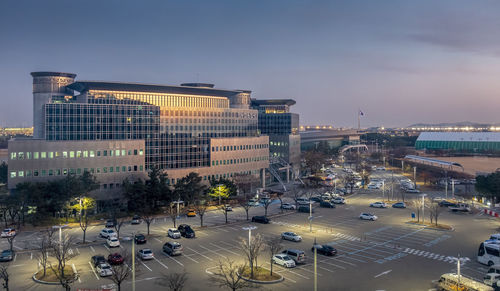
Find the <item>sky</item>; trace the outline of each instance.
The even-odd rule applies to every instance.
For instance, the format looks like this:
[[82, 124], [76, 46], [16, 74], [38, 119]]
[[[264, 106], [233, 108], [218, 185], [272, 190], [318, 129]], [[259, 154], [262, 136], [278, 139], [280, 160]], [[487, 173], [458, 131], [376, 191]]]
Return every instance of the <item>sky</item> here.
[[32, 71], [58, 71], [76, 73], [78, 80], [124, 81], [175, 85], [185, 82], [209, 82], [220, 88], [252, 90], [252, 98], [268, 99], [291, 98], [297, 101], [292, 111], [300, 114], [301, 125], [332, 125], [338, 127], [357, 127], [358, 108], [362, 110], [361, 126], [407, 126], [414, 123], [432, 123], [466, 121], [500, 123], [500, 1], [425, 0], [307, 1], [284, 0], [168, 1], [87, 0], [83, 1], [51, 0], [47, 1], [0, 1], [0, 126], [32, 126]]

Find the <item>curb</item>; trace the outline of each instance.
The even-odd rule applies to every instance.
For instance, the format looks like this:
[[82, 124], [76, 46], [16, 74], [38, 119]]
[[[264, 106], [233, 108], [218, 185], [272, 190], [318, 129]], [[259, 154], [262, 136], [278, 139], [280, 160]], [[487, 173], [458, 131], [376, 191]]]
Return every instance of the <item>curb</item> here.
[[36, 279], [35, 275], [39, 272], [37, 272], [33, 274], [32, 278], [34, 282], [46, 285], [62, 285], [58, 282], [50, 282], [44, 281], [37, 279]]
[[[423, 226], [423, 228], [432, 230], [441, 231], [455, 231], [455, 229], [452, 225], [451, 227], [450, 225], [451, 229], [441, 229], [430, 226]], [[420, 225], [416, 223], [406, 222], [404, 223], [406, 224], [419, 226]]]
[[276, 280], [270, 281], [263, 281], [255, 280], [247, 278], [246, 278], [242, 276], [237, 272], [238, 277], [246, 281], [258, 284], [272, 284], [279, 283], [283, 281], [284, 281], [284, 277], [280, 274], [277, 275], [281, 276], [281, 278]]

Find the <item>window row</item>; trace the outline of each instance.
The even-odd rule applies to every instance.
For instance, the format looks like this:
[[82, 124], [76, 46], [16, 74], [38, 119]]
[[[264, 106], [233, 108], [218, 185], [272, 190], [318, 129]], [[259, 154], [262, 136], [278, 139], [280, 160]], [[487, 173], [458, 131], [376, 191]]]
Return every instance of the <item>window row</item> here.
[[267, 144], [254, 144], [252, 145], [238, 145], [232, 146], [234, 145], [226, 146], [212, 146], [212, 152], [225, 151], [247, 150], [248, 150], [269, 148], [268, 147], [270, 146]]
[[75, 174], [79, 175], [86, 171], [87, 171], [93, 174], [109, 173], [130, 172], [144, 171], [144, 167], [141, 165], [130, 165], [128, 166], [117, 166], [98, 168], [81, 168], [47, 169], [41, 169], [14, 171], [10, 171], [10, 178], [14, 178], [18, 177], [20, 178], [29, 177], [33, 177], [58, 176], [64, 176], [70, 174]]
[[[249, 171], [244, 171], [229, 173], [211, 175], [207, 175], [203, 176], [203, 180], [205, 181], [209, 180], [220, 180], [218, 179], [223, 178], [227, 179], [235, 177], [237, 175], [256, 175], [260, 173], [260, 170], [253, 170]], [[180, 181], [180, 178], [175, 179], [171, 179], [167, 180], [169, 185], [174, 185], [175, 183]]]
[[118, 156], [144, 155], [144, 150], [142, 149], [120, 150], [102, 150], [93, 151], [95, 150], [86, 151], [88, 150], [83, 151], [79, 150], [75, 151], [35, 152], [10, 152], [10, 159], [12, 160], [46, 159], [61, 158], [91, 158], [96, 157], [107, 156], [114, 157], [112, 156], [120, 157]]
[[237, 164], [253, 162], [261, 161], [270, 159], [266, 156], [262, 156], [264, 157], [256, 157], [248, 158], [236, 159], [220, 160], [212, 161], [212, 166], [224, 165]]

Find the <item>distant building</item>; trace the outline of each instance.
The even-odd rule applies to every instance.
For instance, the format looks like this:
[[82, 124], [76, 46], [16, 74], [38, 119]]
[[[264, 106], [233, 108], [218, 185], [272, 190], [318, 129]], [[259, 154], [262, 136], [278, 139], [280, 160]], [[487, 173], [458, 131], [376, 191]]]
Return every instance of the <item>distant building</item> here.
[[76, 74], [54, 72], [33, 72], [33, 105], [34, 131], [32, 140], [20, 139], [12, 140], [9, 144], [9, 188], [14, 189], [17, 183], [25, 181], [46, 181], [68, 173], [77, 173], [93, 169], [103, 189], [115, 188], [117, 181], [128, 175], [132, 177], [146, 177], [148, 168], [157, 167], [167, 173], [171, 184], [191, 172], [199, 173], [205, 184], [214, 179], [225, 178], [231, 179], [235, 174], [248, 174], [263, 179], [269, 164], [269, 137], [260, 133], [258, 129], [258, 110], [250, 108], [250, 91], [216, 89], [213, 84], [195, 83], [186, 83], [179, 86], [90, 81], [75, 81]]
[[301, 150], [304, 151], [316, 149], [322, 144], [331, 149], [338, 149], [346, 145], [356, 145], [360, 143], [360, 137], [361, 133], [356, 130], [348, 129], [344, 129], [330, 128], [325, 126], [321, 127], [310, 126], [305, 128], [305, 130], [300, 132], [301, 140]]
[[282, 179], [288, 181], [295, 178], [300, 173], [300, 146], [299, 123], [299, 114], [290, 112], [290, 107], [297, 103], [291, 99], [280, 99], [258, 100], [252, 99], [252, 108], [257, 109], [259, 114], [258, 123], [258, 127], [261, 133], [269, 136], [269, 152], [271, 159], [271, 166], [275, 166], [274, 173], [280, 173]]
[[500, 132], [422, 132], [416, 140], [415, 147], [418, 150], [445, 150], [460, 151], [473, 152], [496, 151], [500, 151]]

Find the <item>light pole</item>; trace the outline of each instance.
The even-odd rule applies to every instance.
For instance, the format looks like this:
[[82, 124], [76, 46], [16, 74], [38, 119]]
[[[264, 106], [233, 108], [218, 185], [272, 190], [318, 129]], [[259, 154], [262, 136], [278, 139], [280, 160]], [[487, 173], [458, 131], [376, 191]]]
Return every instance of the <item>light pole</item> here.
[[310, 215], [308, 219], [309, 219], [310, 232], [312, 232], [312, 218], [313, 220], [312, 211], [312, 201], [309, 201], [309, 205]]
[[423, 194], [421, 195], [422, 199], [422, 222], [424, 225], [424, 217], [425, 201], [424, 199], [426, 195], [427, 194]]
[[[384, 201], [385, 191], [385, 180], [382, 180], [382, 182], [383, 194], [382, 192], [383, 196], [382, 197]], [[388, 200], [389, 202], [389, 199]]]
[[404, 173], [404, 160], [401, 160], [401, 168], [403, 175]]
[[393, 201], [394, 199], [394, 170], [391, 170], [391, 194]]
[[452, 199], [455, 199], [454, 195], [455, 189], [455, 180], [453, 179], [450, 181], [452, 182], [451, 187], [452, 185]]
[[[318, 248], [314, 247], [314, 291], [317, 291], [317, 249]], [[314, 245], [316, 245], [316, 237], [314, 240]]]
[[132, 291], [135, 291], [135, 233], [132, 233]]
[[53, 226], [53, 228], [58, 228], [59, 230], [59, 246], [61, 250], [62, 247], [62, 228], [64, 228], [68, 226], [69, 225], [56, 225], [58, 226]]
[[257, 227], [255, 226], [249, 226], [248, 227], [244, 227], [241, 229], [245, 230], [248, 230], [249, 232], [248, 236], [249, 242], [249, 248], [251, 244], [251, 231], [255, 229], [257, 229]]
[[414, 173], [414, 180], [415, 190], [417, 187], [416, 172], [417, 167], [415, 166], [413, 167]]

